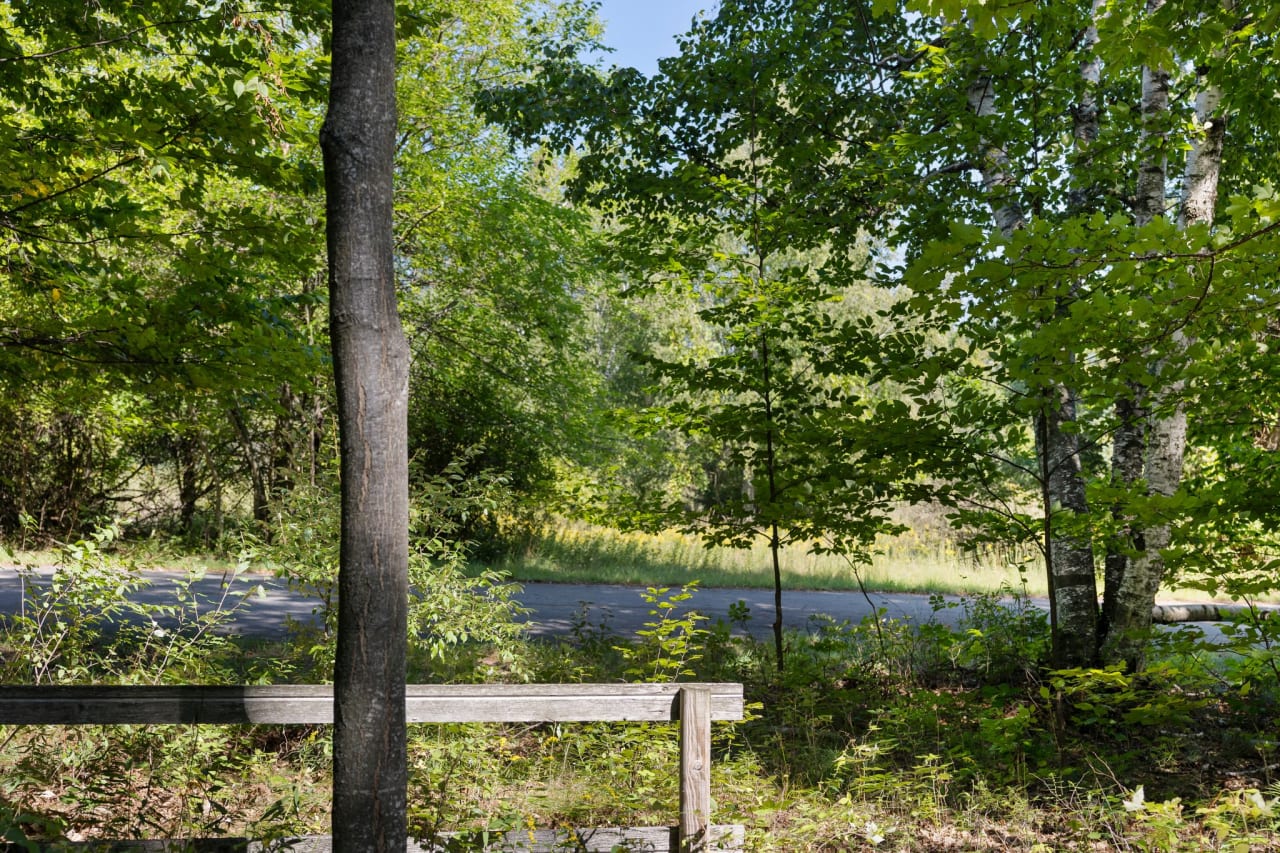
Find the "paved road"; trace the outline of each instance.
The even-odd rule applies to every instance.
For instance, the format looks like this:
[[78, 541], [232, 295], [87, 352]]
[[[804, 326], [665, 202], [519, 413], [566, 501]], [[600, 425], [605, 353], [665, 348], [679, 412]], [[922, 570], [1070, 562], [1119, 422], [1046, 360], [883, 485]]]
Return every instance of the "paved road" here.
[[[603, 625], [618, 635], [632, 635], [652, 618], [640, 588], [617, 585], [530, 583], [518, 597], [530, 612], [525, 618], [532, 636], [568, 635], [576, 624]], [[193, 585], [202, 610], [230, 606], [242, 601], [222, 630], [231, 633], [275, 639], [286, 635], [286, 617], [302, 622], [314, 620], [317, 602], [289, 591], [281, 580], [264, 575], [240, 575], [224, 590], [222, 577], [214, 574]], [[884, 609], [888, 617], [923, 623], [932, 620], [953, 624], [965, 613], [959, 606], [935, 612], [927, 595], [872, 593], [868, 598], [856, 592], [785, 591], [783, 605], [784, 626], [802, 631], [811, 625], [811, 617], [822, 614], [856, 623], [876, 609]], [[769, 635], [773, 619], [773, 592], [759, 589], [702, 589], [675, 611], [695, 609], [714, 620], [728, 618], [730, 607], [741, 601], [749, 610], [748, 630], [760, 639]], [[34, 579], [24, 579], [11, 567], [0, 567], [0, 615], [20, 612], [30, 583], [47, 583], [51, 569], [40, 570]], [[144, 602], [173, 604], [174, 573], [145, 572], [149, 584], [137, 597]], [[1210, 636], [1222, 636], [1212, 625], [1201, 625]], [[1037, 606], [1048, 607], [1044, 601], [1036, 601]]]
[[[529, 617], [530, 632], [536, 635], [566, 634], [584, 612], [591, 625], [603, 623], [615, 633], [629, 635], [645, 626], [653, 607], [642, 598], [643, 589], [627, 586], [542, 583], [527, 584], [519, 600], [532, 611]], [[869, 600], [858, 592], [783, 591], [783, 621], [787, 628], [803, 630], [811, 625], [811, 617], [826, 615], [836, 619], [857, 622], [882, 607], [890, 617], [924, 622], [934, 619], [951, 623], [959, 616], [959, 609], [945, 609], [935, 615], [928, 597], [920, 595], [871, 593]], [[729, 620], [730, 608], [741, 603], [748, 609], [747, 629], [759, 638], [769, 635], [774, 618], [773, 591], [760, 589], [715, 588], [698, 590], [690, 600], [677, 606], [676, 613], [694, 609], [713, 620]]]
[[[616, 634], [629, 635], [645, 626], [651, 607], [642, 597], [643, 589], [628, 586], [545, 583], [527, 583], [518, 598], [530, 612], [525, 618], [531, 634], [538, 636], [568, 635], [575, 624], [603, 625]], [[228, 632], [271, 638], [285, 635], [286, 617], [303, 622], [313, 620], [317, 602], [289, 591], [281, 580], [263, 575], [240, 575], [224, 590], [222, 576], [209, 576], [193, 585], [203, 610], [239, 604], [225, 628]], [[927, 621], [935, 616], [926, 596], [898, 594], [871, 594], [871, 603], [859, 593], [790, 591], [784, 594], [784, 623], [788, 628], [805, 629], [813, 615], [823, 614], [856, 622], [876, 608], [884, 608], [891, 617]], [[730, 607], [741, 601], [749, 610], [748, 628], [760, 637], [768, 634], [773, 618], [772, 591], [756, 589], [707, 589], [697, 591], [692, 599], [678, 606], [676, 613], [695, 609], [711, 618], [728, 620]], [[12, 568], [0, 566], [0, 615], [19, 612], [32, 583], [47, 584], [51, 570], [40, 570], [35, 578], [24, 579]], [[150, 584], [135, 596], [146, 603], [173, 603], [174, 574], [161, 572], [146, 572], [142, 575]], [[953, 621], [959, 612], [953, 608], [936, 614], [939, 619]]]

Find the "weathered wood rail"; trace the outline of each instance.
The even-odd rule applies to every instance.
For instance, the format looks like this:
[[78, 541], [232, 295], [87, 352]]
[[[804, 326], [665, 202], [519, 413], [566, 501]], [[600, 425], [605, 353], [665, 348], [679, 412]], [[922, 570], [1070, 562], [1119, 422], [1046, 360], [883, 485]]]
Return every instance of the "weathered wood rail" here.
[[[406, 685], [406, 716], [409, 723], [511, 722], [680, 721], [680, 795], [678, 827], [628, 830], [606, 829], [500, 835], [492, 841], [498, 849], [601, 851], [617, 849], [703, 851], [741, 847], [743, 827], [711, 825], [711, 721], [743, 718], [742, 684], [678, 684], [488, 685]], [[33, 725], [133, 724], [332, 724], [333, 694], [331, 685], [215, 686], [0, 686], [0, 724]], [[312, 851], [324, 848], [324, 838], [296, 839], [297, 848]]]

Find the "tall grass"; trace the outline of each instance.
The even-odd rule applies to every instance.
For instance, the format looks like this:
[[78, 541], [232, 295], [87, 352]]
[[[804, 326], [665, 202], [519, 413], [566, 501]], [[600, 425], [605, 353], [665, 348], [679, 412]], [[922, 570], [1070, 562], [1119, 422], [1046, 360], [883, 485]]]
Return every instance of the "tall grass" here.
[[[703, 587], [770, 588], [773, 582], [771, 556], [763, 538], [750, 549], [706, 547], [698, 537], [668, 530], [658, 534], [627, 533], [562, 518], [529, 538], [517, 549], [491, 566], [509, 573], [516, 581], [675, 586], [698, 580]], [[951, 532], [927, 523], [927, 519], [898, 536], [881, 538], [861, 561], [830, 554], [815, 554], [807, 547], [796, 545], [782, 549], [781, 562], [784, 586], [791, 589], [858, 590], [860, 581], [869, 591], [910, 593], [973, 594], [1013, 590], [1037, 597], [1048, 597], [1043, 559], [1036, 552], [973, 553], [962, 547]], [[1176, 585], [1176, 579], [1161, 588], [1160, 599], [1230, 602], [1225, 593], [1215, 596], [1194, 588]], [[1266, 604], [1280, 603], [1280, 593], [1258, 593], [1253, 600]]]
[[[647, 585], [680, 585], [696, 579], [705, 587], [769, 587], [773, 584], [771, 557], [764, 539], [749, 549], [706, 547], [697, 537], [668, 530], [658, 534], [624, 533], [580, 522], [561, 520], [527, 541], [518, 551], [500, 560], [495, 567], [510, 573], [516, 580]], [[947, 593], [992, 592], [1011, 587], [1037, 596], [1046, 594], [1042, 563], [1027, 558], [1020, 564], [993, 555], [983, 559], [966, 553], [952, 541], [913, 530], [899, 536], [883, 538], [866, 556], [869, 562], [828, 554], [816, 554], [798, 544], [783, 549], [781, 562], [784, 584], [794, 589], [857, 590], [860, 580], [870, 589], [885, 592]]]

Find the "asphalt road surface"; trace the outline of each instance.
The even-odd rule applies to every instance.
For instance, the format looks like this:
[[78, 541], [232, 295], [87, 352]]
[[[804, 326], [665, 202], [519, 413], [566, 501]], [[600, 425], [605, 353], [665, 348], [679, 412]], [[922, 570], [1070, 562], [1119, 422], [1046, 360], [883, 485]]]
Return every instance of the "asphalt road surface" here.
[[[529, 583], [517, 598], [530, 611], [525, 617], [530, 635], [545, 637], [570, 634], [575, 625], [601, 626], [618, 635], [631, 636], [653, 618], [641, 588], [618, 585]], [[192, 585], [201, 612], [219, 608], [234, 610], [220, 630], [226, 633], [275, 639], [287, 635], [287, 619], [305, 622], [316, 619], [317, 601], [289, 591], [283, 581], [270, 576], [243, 574], [226, 583], [221, 575], [210, 575]], [[933, 620], [953, 625], [965, 612], [960, 606], [935, 610], [928, 595], [893, 594], [786, 590], [783, 596], [783, 619], [785, 627], [802, 631], [812, 626], [814, 617], [826, 616], [855, 623], [881, 608], [887, 617], [923, 623]], [[729, 620], [730, 608], [741, 603], [750, 615], [744, 627], [758, 638], [768, 637], [775, 614], [771, 589], [698, 589], [692, 599], [677, 606], [676, 614], [695, 609], [712, 620]], [[0, 616], [17, 613], [30, 606], [31, 585], [47, 585], [52, 569], [42, 569], [24, 576], [11, 567], [0, 567]], [[144, 572], [148, 585], [133, 596], [142, 602], [173, 605], [176, 573]], [[1212, 625], [1202, 624], [1207, 634], [1221, 636]], [[1047, 608], [1043, 600], [1032, 603]]]
[[[653, 618], [641, 588], [619, 585], [527, 583], [517, 599], [530, 611], [524, 618], [533, 636], [568, 635], [576, 624], [605, 628], [619, 635], [632, 635]], [[225, 589], [222, 575], [210, 575], [192, 585], [201, 611], [235, 608], [222, 630], [232, 633], [269, 638], [285, 636], [287, 619], [305, 622], [316, 619], [317, 601], [289, 591], [282, 580], [269, 576], [246, 574], [230, 579]], [[890, 617], [925, 621], [935, 618], [950, 622], [959, 616], [956, 608], [934, 613], [927, 596], [872, 593], [869, 601], [859, 593], [799, 591], [784, 592], [784, 623], [788, 628], [805, 629], [812, 617], [825, 614], [839, 620], [859, 621], [876, 608], [884, 608]], [[676, 607], [677, 614], [694, 609], [713, 620], [729, 620], [730, 607], [742, 603], [748, 610], [747, 629], [762, 637], [770, 632], [773, 619], [773, 593], [766, 589], [702, 589]], [[0, 614], [15, 614], [30, 606], [31, 585], [48, 585], [52, 569], [41, 569], [25, 577], [11, 567], [0, 567]], [[147, 585], [133, 596], [142, 603], [174, 604], [173, 588], [178, 574], [163, 572], [143, 572]]]
[[[605, 626], [615, 634], [632, 635], [652, 619], [653, 606], [643, 599], [643, 589], [631, 586], [542, 583], [526, 584], [520, 600], [531, 612], [528, 617], [530, 634], [539, 635], [567, 634], [576, 622]], [[951, 623], [960, 617], [957, 608], [944, 609], [935, 614], [928, 597], [920, 595], [872, 593], [868, 598], [857, 592], [783, 591], [783, 621], [786, 628], [804, 630], [812, 624], [812, 619], [826, 616], [855, 623], [882, 607], [889, 617], [924, 622], [934, 619]], [[677, 604], [676, 613], [695, 610], [711, 619], [729, 621], [730, 608], [740, 605], [747, 607], [746, 629], [761, 639], [771, 633], [774, 616], [774, 597], [771, 589], [714, 588], [697, 590], [691, 599]]]

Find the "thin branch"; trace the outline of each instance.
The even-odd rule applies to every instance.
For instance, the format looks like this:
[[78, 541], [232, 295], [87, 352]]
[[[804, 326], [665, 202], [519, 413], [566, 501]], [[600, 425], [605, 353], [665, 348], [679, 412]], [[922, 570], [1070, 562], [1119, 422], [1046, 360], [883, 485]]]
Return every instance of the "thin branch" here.
[[36, 54], [25, 54], [13, 56], [0, 57], [0, 65], [23, 61], [38, 61], [55, 57], [67, 53], [108, 46], [123, 41], [128, 41], [138, 34], [148, 30], [195, 23], [204, 19], [200, 17], [157, 22], [141, 26], [114, 37], [61, 48]]
[[929, 182], [942, 176], [950, 174], [962, 173], [980, 169], [979, 164], [967, 159], [945, 165], [926, 173], [921, 180], [924, 182]]
[[130, 165], [142, 159], [140, 155], [134, 154], [99, 172], [91, 175], [56, 191], [5, 211], [0, 211], [0, 221], [13, 215], [66, 194], [73, 192], [125, 166]]

